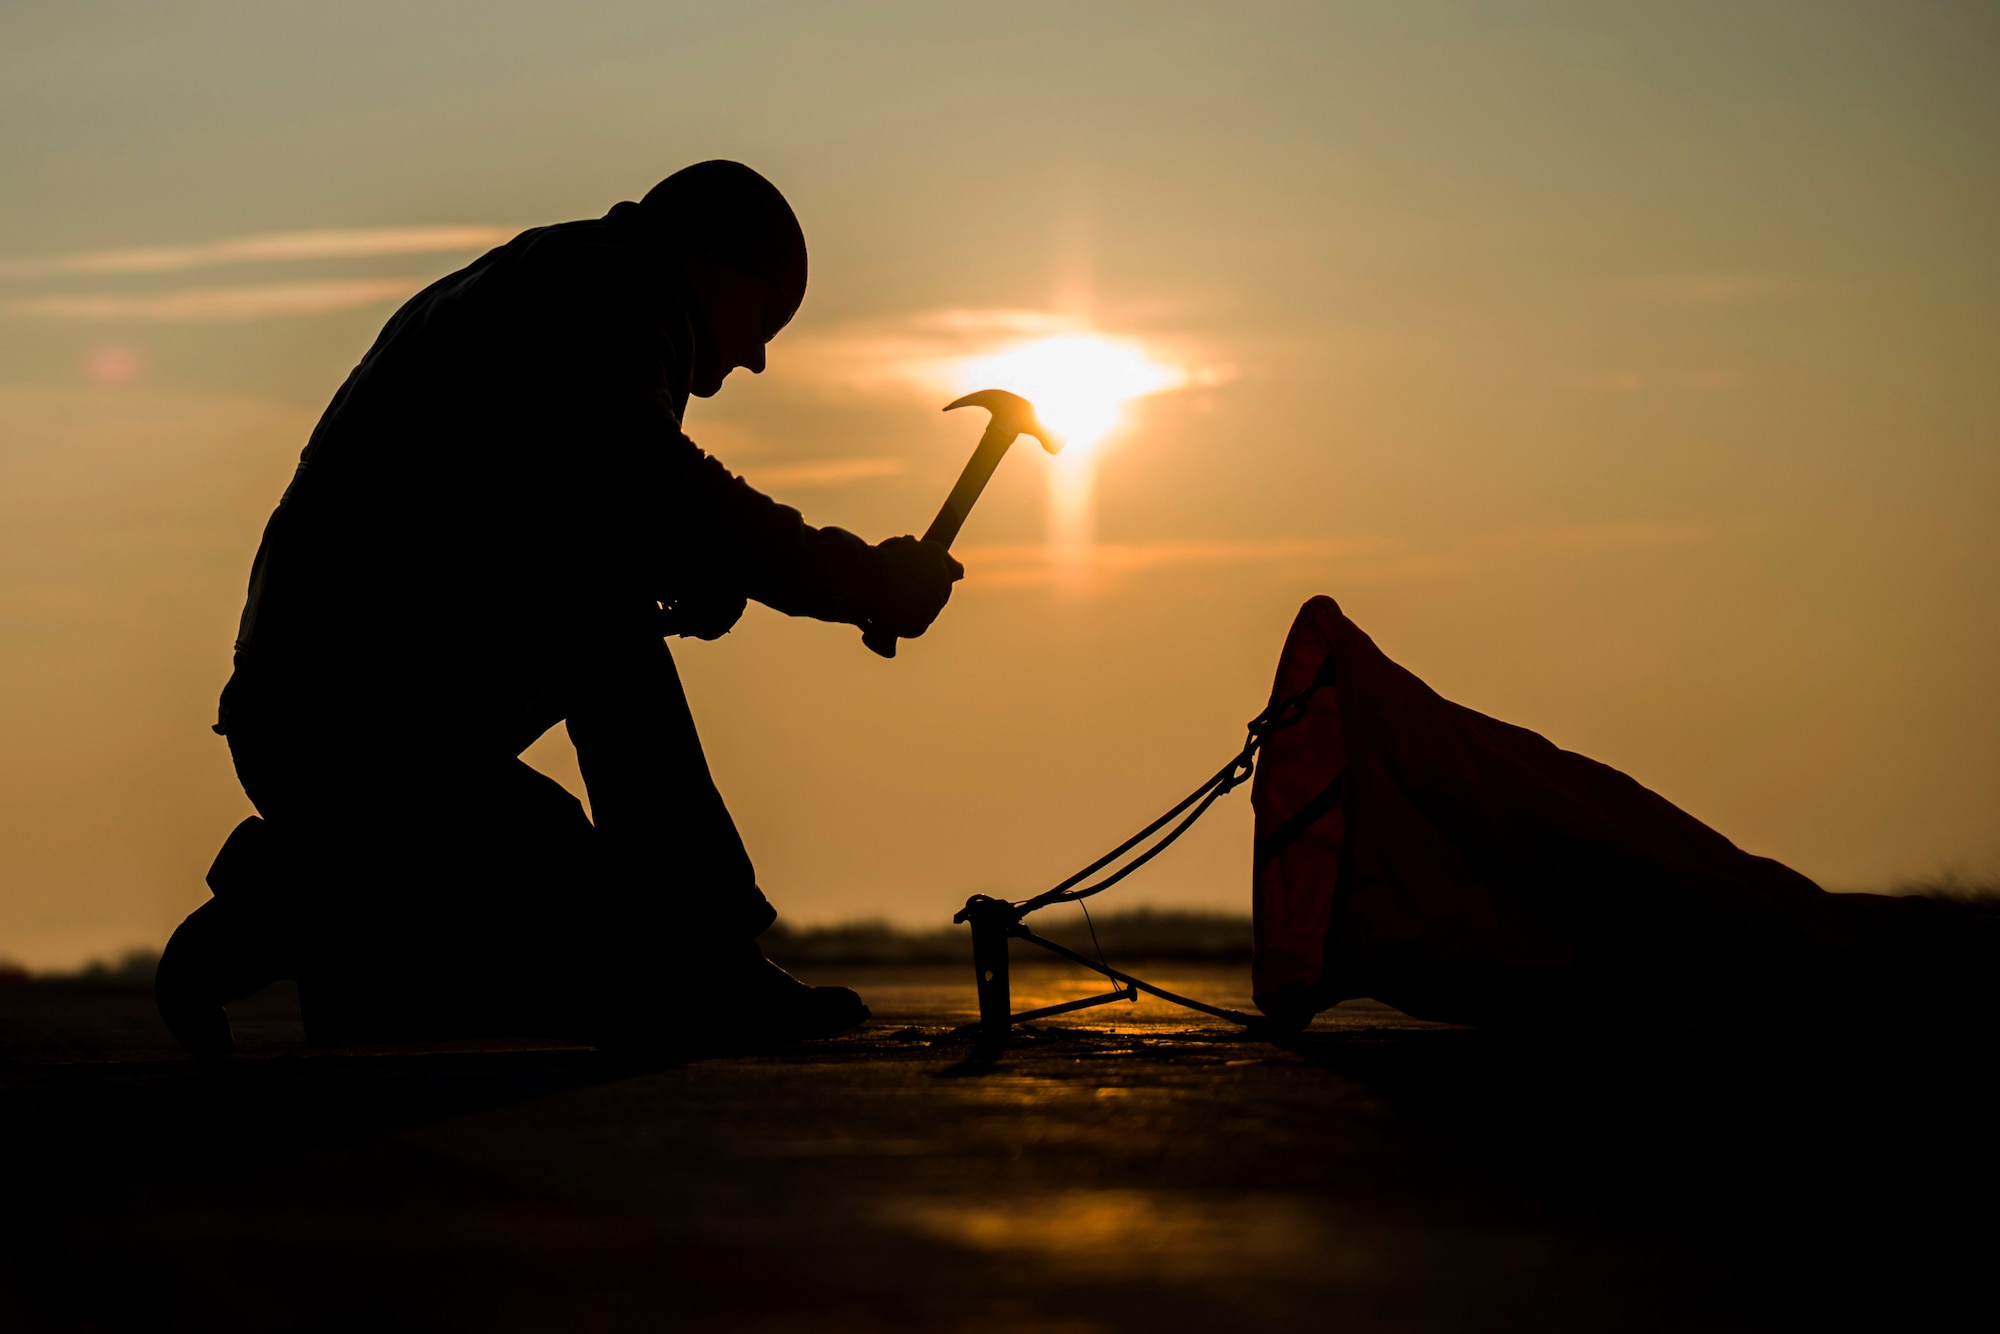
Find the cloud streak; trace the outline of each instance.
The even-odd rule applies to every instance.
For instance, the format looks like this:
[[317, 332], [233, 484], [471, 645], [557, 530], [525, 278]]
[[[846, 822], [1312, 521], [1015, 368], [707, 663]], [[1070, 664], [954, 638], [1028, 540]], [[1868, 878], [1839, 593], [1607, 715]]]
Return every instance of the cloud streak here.
[[1657, 305], [1697, 307], [1737, 306], [1797, 294], [1802, 284], [1776, 275], [1748, 273], [1717, 272], [1712, 273], [1655, 274], [1629, 278], [1615, 285], [1613, 290], [1620, 298]]
[[1052, 543], [974, 545], [957, 550], [979, 585], [996, 589], [1056, 586], [1084, 592], [1112, 592], [1128, 577], [1160, 570], [1263, 566], [1296, 572], [1337, 570], [1344, 583], [1371, 583], [1460, 574], [1492, 564], [1494, 559], [1531, 553], [1590, 554], [1619, 552], [1706, 541], [1714, 534], [1696, 526], [1641, 522], [1606, 522], [1561, 525], [1497, 532], [1421, 552], [1404, 543], [1363, 536], [1340, 538], [1210, 539], [1096, 543], [1078, 548]]
[[1380, 552], [1380, 544], [1370, 539], [1210, 539], [1096, 543], [1080, 548], [1054, 543], [973, 545], [958, 552], [982, 584], [996, 588], [1073, 584], [1080, 575], [1088, 581], [1111, 580], [1160, 569], [1241, 565], [1320, 565]]
[[40, 260], [0, 263], [0, 277], [155, 274], [245, 262], [281, 262], [461, 252], [489, 249], [514, 237], [516, 229], [491, 225], [459, 224], [447, 225], [308, 230], [232, 238], [192, 245], [92, 251]]
[[[792, 335], [779, 346], [777, 357], [787, 372], [836, 397], [916, 394], [925, 398], [958, 393], [960, 372], [969, 359], [989, 356], [1029, 340], [1084, 334], [1124, 338], [1114, 331], [1096, 330], [1060, 313], [1020, 308], [949, 308]], [[1184, 374], [1184, 385], [1207, 388], [1231, 379], [1235, 371], [1227, 365], [1205, 364], [1193, 349], [1148, 336], [1143, 343], [1172, 361]]]
[[899, 475], [906, 471], [906, 460], [892, 457], [859, 457], [754, 467], [748, 479], [761, 488], [813, 489], [838, 487], [856, 482]]
[[144, 294], [59, 294], [16, 300], [4, 308], [12, 314], [78, 321], [165, 323], [227, 323], [336, 312], [409, 297], [426, 284], [422, 278], [361, 278], [196, 288]]
[[1636, 521], [1551, 525], [1519, 531], [1497, 538], [1492, 544], [1500, 549], [1567, 552], [1610, 552], [1676, 545], [1707, 540], [1713, 534], [1706, 528], [1694, 525]]

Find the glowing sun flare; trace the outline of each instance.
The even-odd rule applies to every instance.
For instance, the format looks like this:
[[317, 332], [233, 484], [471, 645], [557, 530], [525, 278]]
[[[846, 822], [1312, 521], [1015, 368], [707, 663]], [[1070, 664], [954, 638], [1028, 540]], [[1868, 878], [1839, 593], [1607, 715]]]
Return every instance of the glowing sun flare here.
[[1181, 385], [1187, 377], [1182, 369], [1156, 361], [1137, 343], [1087, 333], [1061, 333], [1017, 343], [993, 352], [969, 357], [959, 362], [954, 376], [959, 392], [1001, 387], [1033, 401], [1043, 422], [1063, 441], [1066, 455], [1080, 456], [1087, 453], [1119, 426], [1124, 403]]

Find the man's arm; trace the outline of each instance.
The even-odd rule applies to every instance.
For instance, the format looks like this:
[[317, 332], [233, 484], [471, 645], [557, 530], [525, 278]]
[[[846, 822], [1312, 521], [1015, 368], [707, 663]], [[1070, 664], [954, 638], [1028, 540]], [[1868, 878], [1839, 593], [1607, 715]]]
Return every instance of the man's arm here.
[[679, 632], [714, 638], [727, 631], [749, 597], [787, 614], [891, 630], [902, 638], [921, 634], [942, 607], [962, 569], [944, 550], [902, 537], [872, 546], [842, 528], [809, 526], [799, 512], [760, 493], [694, 444], [682, 429], [677, 410], [685, 397], [691, 337], [675, 292], [655, 273], [636, 273], [634, 259], [609, 248], [578, 255], [567, 285], [581, 305], [556, 323], [567, 331], [562, 350], [589, 416], [588, 441], [576, 441], [595, 456], [593, 490], [632, 542], [620, 544], [645, 565], [657, 598], [680, 614]]
[[940, 562], [908, 549], [921, 545], [901, 538], [874, 547], [843, 528], [810, 526], [797, 510], [768, 498], [688, 441], [694, 457], [684, 462], [676, 491], [688, 498], [684, 522], [692, 541], [687, 564], [703, 581], [722, 585], [786, 614], [865, 626], [884, 620], [911, 620], [911, 607], [927, 600], [912, 583], [924, 584], [925, 565], [950, 572], [930, 581], [947, 597], [951, 580], [961, 573], [946, 554]]

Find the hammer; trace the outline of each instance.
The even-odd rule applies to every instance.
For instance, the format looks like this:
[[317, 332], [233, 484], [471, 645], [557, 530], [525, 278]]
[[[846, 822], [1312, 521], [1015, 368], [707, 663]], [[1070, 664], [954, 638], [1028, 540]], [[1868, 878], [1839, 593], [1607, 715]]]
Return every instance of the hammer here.
[[[946, 411], [968, 406], [987, 408], [992, 416], [974, 452], [922, 539], [949, 548], [1010, 445], [1022, 434], [1034, 436], [1052, 456], [1062, 447], [1040, 422], [1031, 402], [1006, 390], [986, 389], [962, 397], [945, 406]], [[863, 643], [883, 658], [895, 657], [897, 637], [882, 630], [864, 631]]]

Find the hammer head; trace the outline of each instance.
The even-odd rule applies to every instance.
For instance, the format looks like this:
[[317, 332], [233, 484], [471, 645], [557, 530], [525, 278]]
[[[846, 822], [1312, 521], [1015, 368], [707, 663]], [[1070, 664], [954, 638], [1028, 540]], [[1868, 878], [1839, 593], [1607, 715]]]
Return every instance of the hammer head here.
[[1010, 392], [997, 389], [985, 389], [964, 396], [946, 405], [946, 411], [968, 406], [987, 408], [992, 415], [988, 431], [1006, 434], [1009, 441], [1023, 434], [1031, 435], [1052, 455], [1061, 451], [1061, 442], [1040, 423], [1034, 407], [1028, 400]]

